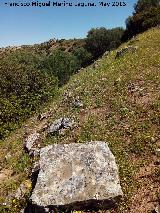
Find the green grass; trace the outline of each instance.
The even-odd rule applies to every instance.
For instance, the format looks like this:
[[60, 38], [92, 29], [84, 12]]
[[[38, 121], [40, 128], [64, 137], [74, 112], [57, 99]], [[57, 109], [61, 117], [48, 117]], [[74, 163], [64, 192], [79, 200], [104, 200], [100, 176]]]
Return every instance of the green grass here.
[[[138, 46], [136, 53], [129, 52], [119, 59], [115, 59], [116, 51], [110, 52], [109, 56], [105, 56], [98, 60], [98, 66], [95, 70], [92, 65], [82, 71], [71, 78], [68, 84], [61, 88], [59, 98], [47, 107], [52, 108], [54, 112], [52, 117], [48, 119], [48, 123], [62, 116], [71, 117], [76, 121], [77, 126], [72, 130], [68, 130], [64, 136], [57, 135], [45, 138], [44, 145], [56, 143], [67, 143], [76, 142], [84, 143], [87, 141], [91, 141], [99, 140], [108, 142], [110, 147], [114, 154], [119, 167], [120, 178], [122, 187], [125, 196], [115, 212], [121, 213], [130, 212], [130, 210], [136, 203], [133, 198], [136, 193], [141, 201], [143, 194], [137, 191], [144, 187], [148, 188], [151, 183], [150, 180], [153, 180], [154, 189], [153, 193], [158, 197], [159, 192], [157, 187], [159, 171], [150, 164], [159, 160], [155, 154], [154, 150], [159, 147], [160, 116], [160, 101], [159, 97], [160, 83], [160, 31], [157, 27], [142, 34], [123, 45], [119, 49], [129, 45]], [[2, 151], [1, 164], [3, 168], [10, 168], [19, 176], [18, 181], [14, 181], [12, 186], [12, 177], [5, 181], [1, 194], [2, 200], [5, 200], [3, 195], [8, 195], [17, 188], [21, 182], [28, 178], [29, 172], [26, 172], [26, 166], [30, 172], [31, 162], [22, 150], [22, 128], [3, 142], [1, 147]], [[83, 109], [77, 109], [73, 108], [67, 104], [63, 95], [67, 91], [74, 97], [79, 96], [84, 105]], [[138, 176], [145, 167], [155, 171], [147, 178], [142, 179]], [[32, 129], [39, 125], [40, 121], [30, 119], [27, 123]], [[5, 155], [9, 152], [13, 153], [12, 160], [5, 161]], [[129, 87], [132, 83], [136, 87], [135, 91], [131, 92]], [[151, 208], [146, 201], [146, 211], [151, 212]], [[138, 212], [144, 212], [143, 210]]]

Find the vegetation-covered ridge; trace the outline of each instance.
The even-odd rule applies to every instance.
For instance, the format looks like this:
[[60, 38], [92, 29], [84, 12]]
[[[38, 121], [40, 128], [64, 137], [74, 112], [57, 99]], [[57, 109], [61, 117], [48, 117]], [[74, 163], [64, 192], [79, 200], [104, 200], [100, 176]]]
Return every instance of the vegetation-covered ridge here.
[[[69, 117], [75, 120], [76, 126], [73, 130], [67, 130], [64, 135], [56, 135], [43, 139], [43, 146], [55, 143], [84, 143], [88, 141], [106, 141], [114, 154], [119, 167], [120, 179], [124, 195], [123, 199], [116, 209], [111, 209], [105, 212], [128, 213], [143, 213], [152, 212], [160, 200], [159, 183], [160, 185], [160, 176], [158, 151], [160, 147], [160, 140], [159, 136], [160, 128], [160, 60], [160, 29], [156, 27], [134, 38], [122, 45], [117, 49], [103, 55], [103, 57], [91, 65], [79, 71], [76, 75], [72, 76], [68, 83], [60, 88], [59, 94], [54, 102], [49, 104], [43, 111], [49, 113], [50, 117], [39, 120], [36, 115], [30, 119], [18, 130], [1, 142], [1, 154], [0, 158], [1, 168], [1, 189], [0, 193], [2, 205], [1, 212], [18, 212], [26, 205], [32, 186], [29, 180], [31, 172], [32, 159], [23, 151], [23, 141], [24, 129], [28, 128], [26, 135], [36, 131], [41, 131], [43, 126], [47, 125], [56, 119], [62, 117]], [[26, 183], [26, 199], [17, 200], [10, 195], [14, 194], [21, 183]], [[76, 98], [83, 104], [76, 108], [73, 103]]]

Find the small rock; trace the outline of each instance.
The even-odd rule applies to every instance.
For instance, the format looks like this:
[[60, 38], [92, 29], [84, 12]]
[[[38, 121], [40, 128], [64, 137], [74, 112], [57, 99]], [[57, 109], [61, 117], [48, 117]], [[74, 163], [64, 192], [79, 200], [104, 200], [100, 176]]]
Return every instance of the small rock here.
[[73, 101], [72, 105], [74, 105], [72, 106], [78, 108], [83, 107], [83, 104], [80, 100], [79, 96], [77, 96]]
[[70, 104], [72, 101], [72, 93], [68, 91], [67, 90], [64, 94], [64, 103], [70, 105]]
[[56, 120], [51, 124], [50, 128], [49, 126], [48, 134], [51, 134], [63, 132], [62, 130], [69, 129], [67, 128], [72, 128], [74, 124], [74, 121], [70, 120], [72, 119], [66, 118], [61, 118]]
[[38, 115], [37, 119], [41, 121], [41, 120], [46, 119], [52, 115], [52, 110], [49, 110], [49, 111]]
[[111, 51], [107, 51], [102, 55], [104, 56], [108, 56], [110, 52]]
[[119, 77], [119, 79], [118, 77], [114, 83], [114, 86], [119, 85], [117, 84], [121, 82], [121, 77]]
[[29, 153], [30, 155], [33, 154], [34, 150], [35, 152], [36, 147], [34, 146], [38, 146], [38, 143], [40, 139], [40, 134], [35, 131], [35, 132], [25, 138], [24, 145], [24, 149], [26, 149]]
[[99, 65], [96, 63], [94, 63], [93, 66], [94, 69], [98, 68]]
[[134, 83], [130, 83], [129, 85], [128, 83], [128, 89], [131, 93], [136, 92], [142, 92], [143, 90], [143, 88], [141, 88]]
[[48, 133], [51, 134], [52, 134], [59, 131], [61, 129], [62, 119], [64, 118], [60, 118], [60, 119], [55, 120], [51, 125], [49, 128]]
[[6, 160], [10, 159], [12, 156], [9, 152], [5, 157]]

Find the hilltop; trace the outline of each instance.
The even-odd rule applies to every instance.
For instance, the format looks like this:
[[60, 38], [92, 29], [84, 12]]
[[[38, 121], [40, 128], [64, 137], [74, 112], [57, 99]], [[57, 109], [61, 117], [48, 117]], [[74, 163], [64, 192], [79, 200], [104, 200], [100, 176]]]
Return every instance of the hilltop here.
[[61, 50], [67, 52], [71, 52], [74, 48], [81, 47], [85, 44], [85, 39], [68, 39], [70, 40], [63, 39], [57, 40], [59, 39], [50, 39], [50, 40], [39, 44], [29, 45], [14, 46], [4, 47], [0, 48], [0, 56], [2, 57], [6, 55], [21, 49], [22, 50], [26, 50], [33, 53], [42, 53], [49, 54], [54, 50]]
[[[20, 129], [14, 132], [7, 138], [2, 141], [0, 151], [3, 154], [0, 156], [1, 168], [0, 179], [1, 177], [1, 189], [0, 193], [2, 205], [1, 212], [19, 212], [26, 204], [32, 188], [29, 178], [31, 174], [31, 170], [34, 159], [30, 158], [23, 148], [24, 140], [24, 131], [26, 135], [36, 131], [42, 134], [43, 140], [41, 146], [43, 147], [49, 144], [58, 143], [83, 143], [91, 141], [104, 141], [108, 142], [110, 148], [116, 157], [116, 161], [119, 167], [120, 179], [124, 195], [123, 199], [116, 209], [112, 209], [105, 212], [130, 213], [145, 213], [153, 211], [160, 201], [160, 193], [159, 189], [160, 179], [160, 163], [159, 158], [160, 140], [159, 136], [160, 128], [160, 101], [159, 97], [160, 85], [160, 28], [153, 28], [123, 44], [117, 49], [113, 51], [107, 52], [93, 64], [81, 70], [70, 79], [68, 83], [61, 88], [58, 93], [53, 102], [49, 103], [46, 107], [41, 109], [40, 115], [36, 114], [25, 122]], [[55, 120], [63, 117], [68, 117], [74, 119], [76, 126], [73, 130], [67, 130], [64, 134], [45, 137], [45, 133], [47, 126]], [[26, 183], [27, 189], [25, 199], [19, 200], [14, 199], [10, 195], [15, 193], [21, 183]]]

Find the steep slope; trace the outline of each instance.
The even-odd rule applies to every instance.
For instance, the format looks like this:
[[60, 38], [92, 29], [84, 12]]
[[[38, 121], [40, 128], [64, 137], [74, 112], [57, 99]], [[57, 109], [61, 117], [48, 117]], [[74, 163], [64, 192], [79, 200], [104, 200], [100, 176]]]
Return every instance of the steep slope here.
[[[60, 143], [85, 142], [94, 140], [101, 141], [107, 141], [117, 160], [119, 167], [122, 188], [125, 195], [123, 200], [118, 207], [107, 212], [147, 213], [153, 211], [160, 200], [159, 184], [160, 178], [160, 162], [158, 156], [160, 145], [160, 101], [159, 97], [160, 85], [160, 28], [154, 28], [138, 36], [127, 43], [122, 45], [118, 50], [107, 53], [100, 59], [92, 65], [80, 71], [79, 73], [72, 77], [68, 84], [61, 89], [59, 97], [45, 109], [42, 110], [50, 114], [40, 121], [36, 116], [28, 120], [24, 126], [4, 141], [1, 142], [1, 171], [0, 175], [1, 181], [1, 200], [4, 204], [1, 208], [2, 212], [18, 212], [27, 201], [18, 201], [13, 198], [11, 203], [9, 196], [15, 192], [21, 183], [28, 181], [31, 170], [32, 159], [23, 151], [23, 141], [24, 129], [27, 129], [27, 133], [36, 130], [42, 131], [43, 127], [56, 119], [64, 116], [73, 118], [77, 125], [73, 130], [67, 130], [64, 135], [57, 135], [43, 139], [43, 146], [54, 143]], [[75, 107], [75, 99], [82, 103], [80, 107]], [[26, 198], [29, 194], [31, 185], [27, 183], [28, 189], [26, 192]], [[119, 50], [119, 57], [116, 56]]]

